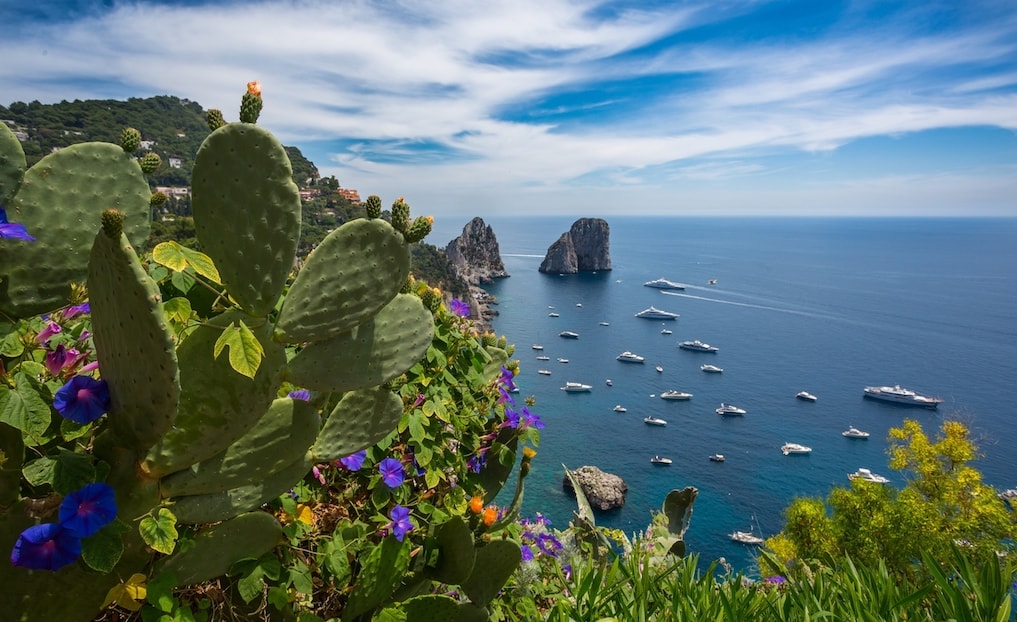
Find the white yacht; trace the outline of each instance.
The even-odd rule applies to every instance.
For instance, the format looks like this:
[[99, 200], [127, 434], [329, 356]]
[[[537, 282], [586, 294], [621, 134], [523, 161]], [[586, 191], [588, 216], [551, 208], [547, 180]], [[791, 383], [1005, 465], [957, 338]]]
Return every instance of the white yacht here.
[[691, 341], [684, 341], [679, 344], [679, 348], [688, 350], [713, 353], [717, 352], [719, 348], [710, 345], [699, 340], [695, 340]]
[[935, 408], [943, 401], [941, 398], [922, 395], [912, 390], [902, 388], [899, 384], [894, 386], [870, 387], [865, 387], [863, 391], [864, 397], [908, 405], [920, 406], [930, 408]]
[[665, 465], [672, 465], [672, 459], [656, 455], [650, 459], [650, 462], [654, 464]]
[[556, 318], [561, 316], [556, 312], [552, 312], [548, 314], [550, 316], [548, 317], [552, 317]]
[[663, 369], [662, 366], [658, 365], [655, 368], [658, 373], [663, 373]]
[[644, 418], [644, 423], [651, 425], [664, 426], [667, 424], [666, 420], [649, 416]]
[[785, 443], [781, 448], [782, 453], [786, 455], [796, 454], [803, 455], [812, 453], [812, 448], [796, 443]]
[[619, 404], [620, 405], [616, 405], [613, 409], [614, 412], [618, 412], [621, 413], [627, 412], [627, 409]]
[[537, 350], [539, 351], [544, 349], [542, 345], [540, 344], [533, 344], [532, 347], [533, 350]]
[[645, 363], [645, 357], [635, 354], [629, 351], [625, 351], [620, 354], [615, 359], [622, 362], [631, 363]]
[[889, 479], [881, 475], [876, 474], [865, 468], [859, 468], [856, 472], [848, 475], [849, 479], [857, 479], [874, 483], [885, 484], [889, 482]]
[[842, 432], [842, 435], [849, 438], [853, 438], [866, 439], [870, 437], [870, 433], [866, 432], [854, 427], [849, 427], [849, 429]]
[[605, 382], [607, 386], [613, 386], [613, 383], [611, 379], [606, 379]]
[[665, 328], [660, 331], [660, 333], [663, 335], [671, 335], [672, 333], [673, 332], [669, 329]]
[[566, 358], [562, 358], [560, 357], [556, 360], [560, 363], [569, 363], [569, 360]]
[[551, 375], [551, 371], [549, 370], [543, 369], [539, 369], [538, 372], [538, 374], [543, 375]]
[[717, 366], [709, 364], [705, 364], [701, 366], [701, 371], [709, 373], [722, 373], [723, 369]]
[[635, 314], [635, 317], [646, 319], [674, 320], [679, 317], [679, 314], [658, 309], [652, 306]]
[[761, 544], [765, 541], [764, 538], [755, 535], [751, 532], [735, 531], [730, 534], [731, 540], [739, 543], [751, 545], [757, 545]]
[[603, 321], [598, 323], [600, 324], [598, 325], [603, 326], [608, 326], [610, 325], [609, 322]]
[[725, 458], [723, 454], [716, 453], [718, 454], [713, 454], [709, 456], [709, 460], [716, 462], [724, 462]]
[[559, 332], [559, 337], [570, 339], [579, 339], [579, 334], [573, 331], [566, 331]]
[[796, 398], [801, 400], [813, 402], [817, 401], [818, 398], [814, 395], [806, 391], [802, 391], [796, 394]]
[[665, 400], [688, 400], [692, 398], [693, 394], [687, 392], [683, 392], [675, 390], [669, 390], [661, 393], [659, 397]]
[[723, 403], [714, 411], [719, 415], [743, 415], [747, 413], [746, 410], [730, 404]]
[[588, 392], [592, 390], [592, 386], [585, 384], [577, 382], [566, 382], [565, 386], [561, 387], [561, 390], [568, 392]]
[[540, 355], [535, 357], [536, 359], [537, 360], [546, 361], [550, 360], [550, 357], [545, 355]]
[[685, 285], [665, 279], [661, 278], [643, 284], [643, 286], [660, 289], [666, 289], [685, 290]]

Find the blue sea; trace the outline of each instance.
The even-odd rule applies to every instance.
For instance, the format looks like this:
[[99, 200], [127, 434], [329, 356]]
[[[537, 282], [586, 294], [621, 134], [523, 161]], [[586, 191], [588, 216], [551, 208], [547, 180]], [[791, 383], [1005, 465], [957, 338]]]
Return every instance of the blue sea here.
[[[1013, 431], [1017, 400], [1017, 219], [609, 218], [612, 271], [550, 276], [537, 271], [546, 250], [575, 220], [570, 217], [534, 219], [485, 219], [495, 232], [509, 277], [487, 287], [498, 299], [494, 330], [517, 346], [519, 398], [531, 395], [546, 426], [526, 489], [524, 513], [542, 512], [563, 528], [571, 518], [575, 501], [561, 489], [562, 466], [593, 465], [622, 477], [630, 487], [624, 508], [597, 515], [598, 524], [632, 533], [643, 529], [669, 490], [695, 485], [699, 492], [686, 542], [705, 564], [722, 556], [736, 568], [752, 573], [754, 550], [730, 541], [729, 532], [752, 528], [766, 537], [782, 529], [782, 510], [797, 496], [823, 496], [834, 486], [848, 486], [847, 474], [865, 466], [902, 486], [905, 475], [888, 470], [887, 431], [908, 418], [918, 419], [931, 435], [946, 418], [967, 423], [983, 453], [976, 463], [988, 483], [1000, 489], [1017, 486], [1017, 447]], [[945, 399], [937, 410], [917, 409], [863, 399], [863, 386], [896, 384]], [[633, 315], [650, 306], [681, 314], [676, 321], [644, 320]], [[720, 348], [714, 355], [680, 350], [676, 344], [695, 338]], [[686, 290], [665, 292], [642, 285], [660, 277], [686, 284]], [[778, 448], [787, 441], [812, 446], [811, 456], [784, 456]], [[748, 410], [744, 417], [720, 417], [713, 411], [723, 401]], [[689, 402], [668, 402], [655, 397], [671, 388], [695, 394]], [[626, 349], [646, 357], [646, 364], [624, 364], [614, 358]], [[566, 393], [560, 389], [569, 380], [593, 385], [590, 393]], [[840, 434], [851, 425], [872, 433], [868, 440], [847, 439]], [[666, 428], [643, 424], [646, 415], [666, 419]], [[803, 389], [819, 397], [813, 404], [794, 398]], [[656, 454], [673, 459], [671, 467], [649, 463]], [[701, 372], [704, 362], [724, 368], [720, 375]], [[578, 332], [578, 340], [558, 337], [563, 330]], [[726, 455], [723, 464], [707, 460], [714, 452]]]

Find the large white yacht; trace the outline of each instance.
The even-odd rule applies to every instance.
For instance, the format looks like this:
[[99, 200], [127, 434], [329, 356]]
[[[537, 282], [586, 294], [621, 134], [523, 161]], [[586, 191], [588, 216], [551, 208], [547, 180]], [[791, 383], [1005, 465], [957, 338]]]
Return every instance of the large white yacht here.
[[854, 427], [849, 427], [849, 429], [842, 432], [843, 437], [853, 438], [866, 439], [870, 437], [870, 433], [866, 432]]
[[941, 398], [922, 395], [912, 390], [903, 388], [899, 385], [893, 385], [895, 386], [865, 387], [863, 391], [864, 397], [908, 405], [920, 406], [930, 408], [935, 408], [943, 401]]
[[674, 320], [679, 317], [679, 314], [658, 309], [652, 306], [651, 306], [635, 314], [635, 317], [646, 319]]
[[796, 398], [805, 401], [815, 402], [818, 398], [814, 395], [806, 391], [802, 391], [796, 394]]
[[665, 279], [662, 278], [644, 283], [644, 286], [659, 289], [668, 289], [685, 290], [685, 285]]
[[735, 531], [730, 534], [731, 540], [739, 543], [751, 545], [757, 545], [761, 544], [765, 541], [764, 538], [758, 536], [751, 532]]
[[746, 410], [730, 404], [723, 403], [714, 411], [719, 415], [743, 415], [747, 413]]
[[564, 338], [573, 339], [579, 339], [579, 334], [573, 331], [563, 331], [559, 333], [560, 337]]
[[688, 400], [692, 398], [693, 394], [685, 392], [674, 390], [669, 390], [661, 393], [659, 397], [666, 400]]
[[703, 372], [714, 373], [722, 373], [723, 369], [717, 366], [709, 364], [705, 364], [700, 367]]
[[624, 351], [615, 358], [619, 361], [629, 363], [645, 363], [645, 357], [635, 354], [629, 351]]
[[874, 483], [885, 484], [889, 482], [889, 479], [881, 475], [876, 474], [865, 468], [859, 468], [856, 472], [848, 475], [849, 479], [857, 479]]
[[644, 418], [644, 423], [651, 425], [662, 426], [667, 425], [667, 421], [663, 419], [648, 416]]
[[812, 448], [796, 443], [785, 443], [781, 448], [782, 453], [785, 455], [797, 454], [802, 455], [810, 454], [812, 452]]
[[561, 387], [561, 390], [568, 392], [588, 392], [592, 390], [592, 386], [585, 384], [577, 382], [566, 382], [565, 386]]
[[719, 348], [710, 345], [699, 340], [693, 340], [689, 341], [684, 341], [679, 343], [679, 348], [688, 350], [713, 353], [717, 352]]

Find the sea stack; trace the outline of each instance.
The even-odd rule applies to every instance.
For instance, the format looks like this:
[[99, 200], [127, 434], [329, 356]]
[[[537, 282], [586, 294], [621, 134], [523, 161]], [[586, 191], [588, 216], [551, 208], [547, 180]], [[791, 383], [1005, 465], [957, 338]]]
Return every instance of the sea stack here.
[[582, 271], [612, 270], [609, 246], [610, 228], [605, 220], [598, 218], [581, 218], [573, 223], [569, 231], [561, 235], [559, 239], [550, 246], [539, 268], [540, 272], [548, 273], [573, 274]]
[[501, 257], [498, 243], [492, 228], [479, 217], [475, 217], [465, 226], [461, 235], [450, 242], [446, 248], [446, 254], [458, 275], [470, 285], [474, 286], [486, 283], [491, 283], [494, 278], [508, 277]]

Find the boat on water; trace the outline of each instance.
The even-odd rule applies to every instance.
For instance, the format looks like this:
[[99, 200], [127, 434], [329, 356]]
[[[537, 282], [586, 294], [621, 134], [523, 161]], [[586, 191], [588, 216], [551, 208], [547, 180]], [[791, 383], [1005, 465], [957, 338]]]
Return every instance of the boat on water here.
[[679, 343], [679, 348], [693, 351], [713, 353], [717, 352], [719, 348], [710, 345], [699, 340], [692, 340]]
[[616, 405], [613, 409], [614, 412], [618, 412], [621, 413], [627, 412], [627, 409], [619, 404], [620, 405]]
[[665, 465], [672, 465], [672, 459], [655, 455], [649, 461], [654, 464]]
[[715, 285], [717, 284], [717, 280], [715, 279], [711, 279], [707, 281], [709, 285]]
[[560, 363], [569, 363], [569, 360], [566, 358], [562, 358], [560, 357], [556, 360]]
[[666, 420], [649, 416], [644, 418], [644, 423], [651, 425], [663, 426], [667, 425]]
[[785, 443], [781, 448], [782, 453], [785, 455], [806, 455], [812, 453], [812, 448], [796, 443]]
[[605, 383], [606, 383], [607, 386], [613, 386], [613, 383], [611, 379], [606, 379]]
[[653, 306], [651, 306], [635, 314], [635, 317], [646, 319], [674, 320], [679, 317], [679, 314], [666, 311], [657, 308]]
[[675, 390], [669, 390], [661, 393], [659, 398], [666, 400], [688, 400], [692, 398], [693, 394], [687, 392], [683, 392]]
[[576, 303], [576, 307], [581, 307], [583, 306], [582, 303]]
[[662, 373], [663, 371], [663, 370], [662, 366], [658, 365], [655, 368], [658, 373]]
[[588, 392], [592, 390], [592, 386], [578, 382], [570, 382], [566, 382], [565, 386], [561, 387], [561, 390], [568, 392]]
[[561, 317], [559, 316], [561, 315], [556, 312], [552, 312], [547, 315], [550, 317], [555, 317], [553, 318]]
[[713, 454], [709, 456], [709, 460], [716, 462], [724, 462], [725, 458], [723, 454], [716, 453], [718, 454]]
[[542, 355], [535, 357], [537, 361], [538, 360], [545, 361], [550, 360], [550, 357], [545, 355]]
[[686, 288], [683, 284], [675, 282], [662, 278], [643, 283], [643, 286], [660, 289], [670, 289], [683, 290]]
[[549, 370], [543, 369], [539, 369], [538, 372], [538, 374], [543, 375], [551, 375], [551, 371]]
[[660, 331], [660, 333], [663, 335], [671, 335], [672, 333], [672, 331], [666, 328], [665, 328]]
[[723, 369], [717, 366], [709, 364], [705, 364], [701, 366], [701, 371], [709, 373], [722, 373]]
[[599, 325], [602, 326], [609, 326], [609, 322], [599, 322]]
[[765, 539], [756, 535], [752, 532], [739, 531], [735, 531], [730, 534], [730, 540], [740, 543], [750, 545], [758, 545], [763, 543]]
[[736, 415], [743, 415], [748, 412], [744, 409], [730, 404], [723, 403], [714, 411], [719, 415], [729, 416]]
[[855, 473], [848, 474], [848, 478], [852, 480], [856, 479], [881, 484], [889, 483], [890, 480], [884, 476], [874, 473], [867, 468], [859, 468]]
[[631, 363], [645, 363], [645, 357], [635, 354], [629, 351], [625, 351], [620, 354], [615, 359], [622, 362]]
[[533, 350], [539, 350], [537, 351], [543, 350], [543, 346], [540, 344], [533, 344], [532, 347]]
[[796, 394], [796, 398], [805, 401], [815, 402], [818, 398], [814, 395], [806, 391], [801, 391]]
[[579, 339], [579, 334], [573, 331], [566, 331], [559, 332], [559, 337], [570, 339]]
[[854, 427], [849, 427], [849, 429], [842, 432], [842, 436], [853, 438], [866, 439], [870, 437], [870, 433], [866, 432]]
[[864, 397], [906, 405], [919, 406], [929, 408], [936, 408], [943, 401], [941, 398], [922, 395], [915, 391], [904, 388], [899, 385], [893, 385], [895, 386], [865, 387], [863, 391]]

